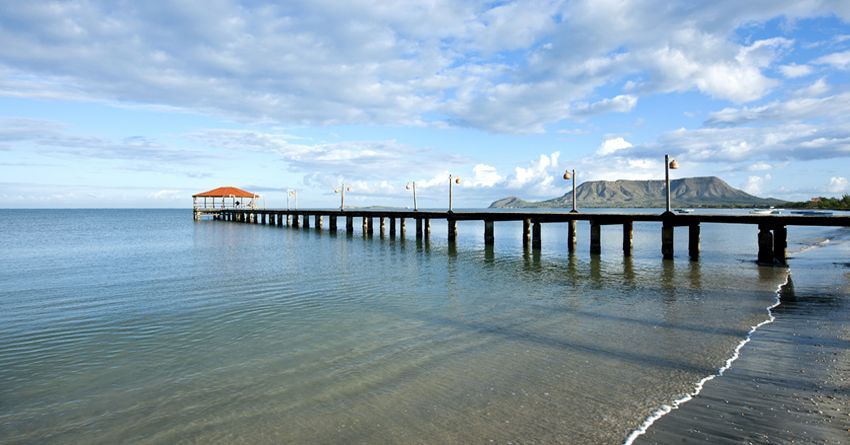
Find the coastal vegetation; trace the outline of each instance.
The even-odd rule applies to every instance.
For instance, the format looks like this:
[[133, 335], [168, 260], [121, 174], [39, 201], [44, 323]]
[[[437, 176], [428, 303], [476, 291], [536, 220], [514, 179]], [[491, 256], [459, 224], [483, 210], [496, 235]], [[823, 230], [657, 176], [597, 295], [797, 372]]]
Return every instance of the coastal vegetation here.
[[785, 206], [789, 208], [816, 209], [846, 210], [850, 210], [850, 195], [844, 194], [841, 198], [819, 197], [815, 197], [808, 201], [786, 203]]

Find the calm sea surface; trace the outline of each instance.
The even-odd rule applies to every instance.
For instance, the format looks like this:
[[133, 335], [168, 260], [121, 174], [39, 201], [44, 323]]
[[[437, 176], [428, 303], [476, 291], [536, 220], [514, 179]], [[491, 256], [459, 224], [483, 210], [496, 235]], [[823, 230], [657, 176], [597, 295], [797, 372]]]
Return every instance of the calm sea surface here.
[[[622, 257], [620, 226], [603, 227], [601, 257], [587, 254], [588, 226], [580, 223], [578, 253], [567, 254], [565, 224], [544, 225], [541, 253], [523, 252], [520, 223], [496, 223], [496, 248], [483, 247], [483, 223], [460, 222], [457, 245], [447, 245], [445, 224], [433, 221], [431, 242], [416, 242], [410, 222], [406, 239], [363, 238], [356, 223], [354, 236], [320, 231], [212, 221], [193, 222], [189, 210], [0, 210], [0, 443], [365, 443], [620, 443], [654, 411], [693, 390], [696, 383], [722, 366], [753, 325], [765, 320], [788, 271], [755, 266], [756, 228], [702, 225], [702, 261], [687, 261], [687, 229], [676, 230], [676, 261], [661, 261], [659, 224], [635, 224], [634, 257]], [[789, 228], [790, 249], [794, 251], [828, 238], [847, 238], [846, 230]]]

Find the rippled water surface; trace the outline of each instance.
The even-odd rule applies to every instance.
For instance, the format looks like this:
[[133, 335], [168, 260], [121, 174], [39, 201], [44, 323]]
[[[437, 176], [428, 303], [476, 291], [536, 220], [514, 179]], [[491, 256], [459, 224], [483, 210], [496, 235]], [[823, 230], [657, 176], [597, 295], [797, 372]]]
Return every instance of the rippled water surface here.
[[[496, 223], [496, 248], [483, 247], [483, 223], [461, 222], [457, 245], [445, 243], [445, 226], [433, 221], [431, 242], [416, 242], [409, 223], [407, 238], [391, 240], [354, 234], [209, 221], [193, 222], [189, 210], [66, 210], [62, 211], [0, 211], [0, 283], [0, 439], [15, 443], [482, 443], [619, 443], [658, 407], [692, 390], [695, 383], [720, 368], [752, 325], [765, 319], [777, 286], [785, 281], [786, 270], [755, 266], [756, 235], [754, 227], [703, 226], [701, 262], [687, 261], [687, 230], [677, 232], [677, 260], [660, 260], [660, 226], [636, 223], [634, 258], [622, 257], [620, 227], [604, 227], [602, 256], [587, 254], [587, 226], [579, 224], [579, 252], [567, 254], [565, 224], [544, 225], [542, 252], [529, 254], [522, 249], [519, 223]], [[824, 237], [824, 229], [790, 229], [792, 246]]]

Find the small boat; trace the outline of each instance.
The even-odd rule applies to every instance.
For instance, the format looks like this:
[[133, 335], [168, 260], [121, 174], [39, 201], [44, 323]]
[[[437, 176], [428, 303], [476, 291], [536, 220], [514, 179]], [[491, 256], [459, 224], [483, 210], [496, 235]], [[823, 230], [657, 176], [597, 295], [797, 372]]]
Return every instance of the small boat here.
[[686, 214], [693, 213], [694, 211], [694, 209], [686, 208], [678, 208], [673, 210], [677, 213]]
[[777, 209], [754, 209], [749, 212], [750, 214], [755, 215], [777, 215], [781, 214], [781, 210]]
[[817, 210], [801, 210], [797, 211], [792, 211], [791, 214], [810, 216], [832, 216], [833, 212], [829, 211]]

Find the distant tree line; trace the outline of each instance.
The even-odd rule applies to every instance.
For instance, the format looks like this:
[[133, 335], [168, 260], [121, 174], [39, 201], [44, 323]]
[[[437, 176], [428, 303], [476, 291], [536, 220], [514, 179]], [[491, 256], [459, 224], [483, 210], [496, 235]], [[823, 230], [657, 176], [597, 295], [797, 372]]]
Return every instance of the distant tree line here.
[[808, 201], [798, 202], [787, 203], [785, 207], [792, 208], [830, 209], [837, 210], [850, 210], [850, 195], [845, 194], [840, 198], [816, 197]]

